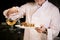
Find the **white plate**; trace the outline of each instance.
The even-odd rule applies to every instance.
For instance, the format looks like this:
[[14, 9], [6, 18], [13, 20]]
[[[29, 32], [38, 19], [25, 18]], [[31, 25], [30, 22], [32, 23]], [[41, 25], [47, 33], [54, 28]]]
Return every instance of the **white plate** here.
[[36, 28], [34, 27], [26, 27], [19, 25], [14, 25], [17, 27], [25, 29], [26, 28]]

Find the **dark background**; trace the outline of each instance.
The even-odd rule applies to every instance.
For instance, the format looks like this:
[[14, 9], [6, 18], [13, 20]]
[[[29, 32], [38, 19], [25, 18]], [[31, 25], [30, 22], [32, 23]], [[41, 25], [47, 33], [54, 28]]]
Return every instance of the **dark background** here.
[[[6, 9], [10, 8], [14, 6], [20, 6], [28, 2], [33, 2], [35, 0], [0, 0], [0, 23], [3, 22], [5, 22], [5, 17], [3, 15], [3, 11]], [[55, 5], [59, 8], [60, 8], [60, 0], [48, 0]]]

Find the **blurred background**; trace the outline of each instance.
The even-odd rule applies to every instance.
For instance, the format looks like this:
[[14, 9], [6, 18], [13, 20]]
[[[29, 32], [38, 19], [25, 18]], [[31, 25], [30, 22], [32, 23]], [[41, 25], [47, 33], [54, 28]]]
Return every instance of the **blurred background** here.
[[[10, 26], [9, 26], [5, 23], [6, 21], [5, 17], [3, 15], [3, 11], [14, 6], [19, 6], [19, 7], [24, 4], [28, 2], [33, 2], [35, 0], [0, 0], [0, 40], [23, 40], [24, 33], [24, 29], [15, 28], [15, 29], [11, 31], [10, 29], [9, 31]], [[52, 3], [60, 9], [60, 0], [50, 0], [48, 1]], [[25, 18], [23, 18], [19, 20], [25, 21], [24, 20]], [[59, 34], [58, 36], [60, 36]]]

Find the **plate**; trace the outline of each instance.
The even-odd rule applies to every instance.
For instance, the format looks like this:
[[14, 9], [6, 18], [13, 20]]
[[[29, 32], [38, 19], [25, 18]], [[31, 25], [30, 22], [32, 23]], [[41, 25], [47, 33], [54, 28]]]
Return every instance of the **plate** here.
[[25, 29], [26, 28], [36, 28], [34, 27], [27, 27], [19, 25], [14, 25], [17, 27]]

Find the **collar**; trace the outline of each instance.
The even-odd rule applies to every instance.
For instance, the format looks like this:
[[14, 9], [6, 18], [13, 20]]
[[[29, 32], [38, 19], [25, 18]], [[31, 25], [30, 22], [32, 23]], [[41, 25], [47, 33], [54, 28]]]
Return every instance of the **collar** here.
[[42, 6], [46, 6], [48, 4], [48, 0], [46, 0], [42, 5]]
[[49, 0], [46, 0], [41, 6], [36, 3], [35, 3], [38, 7], [45, 6], [47, 5], [48, 1]]

